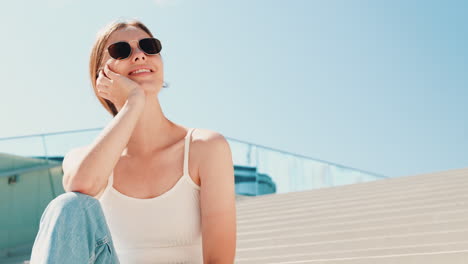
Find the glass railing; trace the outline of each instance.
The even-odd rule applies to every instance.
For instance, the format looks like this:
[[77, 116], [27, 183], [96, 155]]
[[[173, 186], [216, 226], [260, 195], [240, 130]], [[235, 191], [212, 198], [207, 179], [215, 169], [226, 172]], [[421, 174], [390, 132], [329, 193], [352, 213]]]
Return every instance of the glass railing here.
[[[271, 148], [248, 142], [226, 137], [232, 151], [233, 161], [236, 166], [252, 167], [256, 171], [255, 182], [251, 182], [255, 187], [250, 186], [250, 195], [264, 194], [261, 185], [271, 179], [267, 189], [272, 190], [267, 192], [285, 193], [363, 182], [386, 178], [386, 176], [349, 167], [288, 152]], [[62, 157], [72, 148], [88, 145], [101, 133], [102, 128], [88, 129], [3, 138], [0, 138], [0, 152], [27, 157], [35, 157], [46, 158]], [[239, 186], [244, 183], [239, 182]]]
[[[4, 138], [0, 138], [0, 192], [0, 223], [4, 223], [4, 228], [0, 230], [0, 253], [15, 254], [23, 248], [30, 248], [38, 229], [39, 221], [43, 211], [51, 200], [65, 192], [62, 185], [63, 172], [61, 166], [61, 161], [63, 157], [70, 149], [91, 144], [101, 132], [102, 128], [90, 129]], [[231, 148], [234, 164], [235, 184], [236, 194], [252, 196], [274, 193], [285, 193], [375, 180], [385, 178], [384, 176], [312, 158], [226, 137]]]
[[230, 144], [233, 155], [233, 160], [235, 165], [242, 165], [256, 168], [258, 174], [264, 174], [269, 176], [276, 185], [276, 193], [284, 193], [314, 189], [355, 183], [371, 181], [389, 177], [379, 174], [365, 171], [330, 162], [325, 161], [288, 152], [235, 139], [226, 138]]

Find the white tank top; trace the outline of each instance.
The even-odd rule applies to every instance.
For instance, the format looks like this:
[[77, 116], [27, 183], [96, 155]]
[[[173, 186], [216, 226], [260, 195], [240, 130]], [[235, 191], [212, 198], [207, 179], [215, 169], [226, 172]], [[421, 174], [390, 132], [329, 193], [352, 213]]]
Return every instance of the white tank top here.
[[154, 198], [142, 199], [127, 196], [121, 193], [112, 186], [113, 178], [113, 171], [109, 179], [108, 184], [98, 199], [101, 203], [106, 220], [109, 227], [116, 252], [121, 264], [171, 263], [203, 263], [199, 194], [200, 186], [195, 183], [189, 175], [188, 164], [190, 137], [194, 128], [190, 128], [185, 138], [183, 174], [172, 188], [166, 192]]

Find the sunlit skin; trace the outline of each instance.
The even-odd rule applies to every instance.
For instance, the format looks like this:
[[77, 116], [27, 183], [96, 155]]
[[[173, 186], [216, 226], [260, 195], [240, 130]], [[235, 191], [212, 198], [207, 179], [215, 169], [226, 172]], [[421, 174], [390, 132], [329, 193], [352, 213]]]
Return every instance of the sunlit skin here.
[[[146, 101], [144, 110], [134, 130], [124, 153], [133, 157], [142, 157], [151, 155], [152, 152], [165, 146], [169, 142], [173, 142], [173, 137], [181, 134], [181, 130], [185, 130], [184, 126], [176, 125], [165, 117], [162, 111], [159, 100], [157, 96], [162, 88], [164, 77], [164, 69], [162, 59], [160, 54], [152, 55], [147, 55], [139, 49], [137, 41], [143, 38], [151, 37], [147, 33], [140, 29], [135, 27], [127, 27], [112, 33], [105, 46], [106, 47], [113, 43], [120, 41], [125, 41], [129, 42], [132, 48], [132, 52], [131, 56], [123, 60], [116, 60], [110, 57], [109, 53], [105, 51], [102, 67], [108, 63], [111, 70], [128, 78], [138, 83], [144, 89], [146, 96]], [[127, 75], [130, 71], [141, 66], [148, 66], [155, 71], [153, 73], [139, 76]]]
[[[147, 33], [140, 29], [135, 27], [126, 27], [128, 28], [121, 29], [113, 33], [112, 34], [106, 43], [105, 47], [107, 47], [111, 44], [116, 42], [123, 41], [129, 42], [132, 48], [132, 54], [128, 58], [121, 60], [112, 59], [107, 51], [104, 54], [102, 67], [107, 61], [113, 71], [125, 76], [140, 84], [144, 89], [147, 95], [150, 96], [158, 94], [163, 84], [164, 78], [164, 69], [161, 54], [151, 55], [145, 54], [138, 46], [138, 40], [151, 37]], [[133, 75], [128, 75], [129, 71], [140, 66], [149, 66], [155, 72], [143, 74], [139, 76]]]
[[[234, 264], [236, 245], [236, 216], [233, 161], [230, 147], [224, 136], [217, 132], [205, 129], [196, 128], [191, 137], [189, 167], [195, 170], [190, 169], [191, 176], [200, 187], [200, 204], [202, 229], [203, 257], [205, 264]], [[147, 161], [156, 160], [164, 154], [164, 149], [171, 142], [183, 138], [188, 128], [168, 120], [163, 113], [159, 102], [158, 95], [162, 88], [164, 79], [163, 63], [160, 54], [154, 55], [147, 55], [139, 49], [137, 41], [151, 36], [137, 27], [128, 27], [112, 33], [105, 46], [120, 41], [128, 41], [132, 48], [132, 53], [129, 58], [122, 60], [112, 59], [106, 51], [102, 67], [108, 62], [110, 70], [127, 77], [139, 84], [145, 92], [146, 98], [144, 109], [135, 127], [122, 157], [126, 162], [136, 164], [143, 164]], [[137, 76], [128, 75], [128, 73], [139, 66], [149, 66], [154, 72]], [[173, 179], [174, 183], [178, 179]]]

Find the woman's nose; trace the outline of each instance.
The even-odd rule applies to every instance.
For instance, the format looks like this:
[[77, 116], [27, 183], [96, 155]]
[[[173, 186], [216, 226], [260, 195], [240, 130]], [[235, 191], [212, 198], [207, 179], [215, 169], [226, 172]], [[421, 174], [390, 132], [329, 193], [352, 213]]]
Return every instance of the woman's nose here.
[[140, 60], [144, 60], [146, 59], [146, 55], [139, 47], [135, 47], [134, 49], [133, 56], [132, 60], [135, 61]]

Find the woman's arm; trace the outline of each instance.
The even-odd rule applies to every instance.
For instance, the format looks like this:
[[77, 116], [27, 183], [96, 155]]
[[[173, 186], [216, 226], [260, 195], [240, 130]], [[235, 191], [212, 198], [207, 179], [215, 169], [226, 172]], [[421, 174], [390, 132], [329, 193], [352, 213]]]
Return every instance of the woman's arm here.
[[236, 215], [235, 192], [234, 170], [232, 156], [230, 147], [227, 141], [221, 134], [215, 132], [211, 132], [201, 149], [202, 156], [199, 166], [199, 172], [201, 183], [200, 195], [202, 231], [203, 254], [204, 264], [234, 264], [236, 247]]
[[80, 155], [66, 155], [67, 160], [64, 159], [63, 166], [64, 175], [62, 180], [65, 191], [76, 191], [93, 196], [97, 195], [106, 184], [109, 176], [114, 168], [127, 144], [135, 126], [144, 108], [144, 98], [133, 97], [128, 99], [123, 107], [104, 129], [94, 142], [89, 146], [82, 150]]

